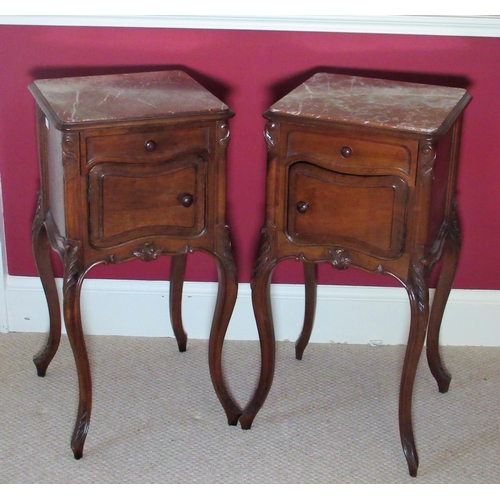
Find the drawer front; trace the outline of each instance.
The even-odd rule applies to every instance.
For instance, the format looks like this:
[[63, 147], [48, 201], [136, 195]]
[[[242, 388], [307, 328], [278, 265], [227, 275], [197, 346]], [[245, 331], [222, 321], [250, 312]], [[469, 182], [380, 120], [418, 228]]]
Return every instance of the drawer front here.
[[395, 175], [371, 176], [352, 175], [335, 172], [307, 163], [300, 162], [291, 166], [289, 176], [289, 191], [287, 211], [287, 233], [293, 243], [344, 247], [365, 253], [369, 255], [387, 259], [397, 258], [404, 250], [406, 209], [408, 186], [404, 180]]
[[411, 167], [411, 144], [405, 145], [397, 143], [392, 143], [384, 139], [376, 140], [372, 139], [368, 140], [337, 134], [324, 134], [301, 131], [293, 131], [288, 134], [287, 156], [300, 155], [321, 159], [334, 163], [335, 167], [345, 171], [354, 170], [367, 174], [374, 173], [383, 169], [395, 169], [409, 176]]
[[92, 246], [99, 248], [116, 246], [137, 238], [153, 236], [179, 237], [190, 238], [201, 234], [205, 227], [205, 191], [207, 168], [206, 160], [199, 156], [190, 155], [184, 158], [156, 164], [142, 164], [111, 162], [100, 163], [93, 167], [88, 175], [89, 191], [89, 220], [90, 242]]
[[199, 128], [171, 129], [165, 129], [131, 133], [124, 130], [121, 134], [105, 134], [97, 136], [90, 136], [85, 139], [87, 164], [99, 158], [158, 158], [178, 155], [187, 150], [195, 151], [208, 149], [209, 143], [209, 128], [204, 126]]

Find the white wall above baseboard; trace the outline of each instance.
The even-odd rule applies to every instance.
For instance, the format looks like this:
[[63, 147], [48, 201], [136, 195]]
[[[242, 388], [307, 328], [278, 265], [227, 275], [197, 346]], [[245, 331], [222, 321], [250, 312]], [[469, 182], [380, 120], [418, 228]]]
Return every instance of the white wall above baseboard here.
[[[311, 342], [332, 342], [356, 344], [404, 344], [407, 340], [410, 313], [406, 291], [401, 287], [323, 286], [318, 287], [317, 313]], [[82, 311], [85, 333], [97, 335], [152, 336], [174, 336], [170, 324], [168, 297], [169, 282], [88, 279], [84, 283], [82, 294]], [[500, 291], [466, 290], [452, 290], [442, 325], [441, 345], [463, 345], [500, 346]], [[48, 311], [39, 278], [8, 276], [6, 290], [9, 330], [13, 332], [48, 332]], [[185, 328], [190, 338], [208, 339], [218, 284], [187, 282], [184, 287], [183, 310]], [[295, 341], [301, 329], [304, 307], [304, 287], [300, 285], [272, 285], [272, 299], [276, 339]], [[258, 335], [253, 313], [249, 284], [240, 284], [237, 302], [227, 334], [227, 339], [244, 340], [258, 340]], [[57, 281], [61, 290], [62, 280]]]
[[[245, 30], [316, 32], [428, 35], [476, 37], [500, 37], [500, 16], [459, 15], [459, 10], [452, 15], [334, 15], [322, 14], [318, 15], [240, 14], [226, 15], [202, 14], [196, 9], [197, 15], [147, 15], [127, 14], [125, 9], [121, 15], [104, 15], [101, 8], [95, 10], [101, 15], [50, 15], [43, 6], [44, 15], [0, 15], [0, 24], [19, 25], [111, 27], [164, 28]], [[333, 12], [339, 11], [336, 4]]]

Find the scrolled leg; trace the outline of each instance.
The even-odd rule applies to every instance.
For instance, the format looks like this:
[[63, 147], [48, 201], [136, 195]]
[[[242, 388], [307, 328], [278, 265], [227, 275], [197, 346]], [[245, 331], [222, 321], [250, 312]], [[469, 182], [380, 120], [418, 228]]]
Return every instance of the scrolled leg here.
[[317, 290], [317, 263], [304, 262], [305, 294], [305, 310], [303, 328], [295, 346], [296, 358], [297, 360], [301, 360], [305, 349], [309, 342], [313, 327], [316, 308]]
[[74, 356], [78, 375], [79, 391], [79, 403], [77, 416], [71, 444], [75, 459], [80, 459], [83, 455], [83, 449], [89, 427], [92, 404], [92, 386], [90, 368], [84, 337], [81, 318], [80, 301], [81, 289], [84, 277], [84, 273], [81, 267], [79, 259], [79, 246], [69, 244], [67, 248], [65, 260], [64, 282], [63, 286], [64, 314], [67, 332]]
[[429, 297], [426, 270], [422, 259], [414, 259], [410, 272], [409, 280], [406, 286], [410, 302], [411, 314], [411, 322], [400, 387], [399, 408], [399, 423], [402, 446], [408, 465], [410, 475], [416, 478], [419, 462], [414, 437], [412, 419], [412, 400], [413, 388], [418, 364], [425, 340], [429, 310]]
[[50, 245], [44, 221], [40, 213], [40, 201], [33, 225], [32, 234], [32, 244], [34, 257], [48, 306], [50, 325], [49, 335], [45, 346], [41, 352], [33, 358], [33, 360], [37, 370], [38, 376], [45, 376], [47, 368], [57, 352], [60, 343], [61, 335], [61, 315], [58, 294], [50, 257]]
[[172, 327], [178, 344], [179, 352], [185, 352], [187, 347], [187, 335], [184, 329], [182, 319], [182, 295], [187, 259], [187, 254], [183, 254], [181, 255], [176, 255], [171, 258], [170, 281], [170, 292], [169, 296], [170, 306], [170, 315]]
[[264, 228], [260, 252], [255, 264], [251, 282], [253, 307], [258, 329], [261, 355], [261, 364], [259, 381], [251, 399], [240, 418], [240, 424], [243, 429], [250, 429], [254, 419], [260, 409], [263, 405], [271, 388], [274, 376], [275, 364], [275, 339], [271, 304], [270, 287], [273, 271], [276, 264], [270, 243], [271, 238], [269, 232], [269, 228]]
[[222, 370], [222, 352], [224, 340], [237, 297], [237, 291], [238, 287], [236, 266], [232, 255], [227, 225], [218, 228], [219, 235], [217, 243], [218, 250], [215, 254], [215, 260], [218, 272], [218, 292], [215, 310], [209, 341], [209, 366], [212, 382], [216, 393], [226, 413], [229, 425], [236, 425], [242, 412], [240, 407], [234, 400], [227, 387]]
[[440, 275], [437, 285], [432, 305], [427, 335], [426, 352], [427, 359], [431, 372], [436, 380], [441, 393], [447, 393], [452, 378], [443, 365], [439, 351], [439, 335], [443, 316], [446, 305], [452, 286], [459, 262], [461, 243], [459, 228], [454, 215], [451, 227], [445, 238]]

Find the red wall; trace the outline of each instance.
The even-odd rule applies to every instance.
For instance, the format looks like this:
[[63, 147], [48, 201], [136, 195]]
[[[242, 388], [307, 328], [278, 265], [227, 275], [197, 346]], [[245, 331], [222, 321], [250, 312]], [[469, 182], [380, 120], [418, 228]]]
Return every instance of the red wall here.
[[[416, 36], [204, 30], [0, 26], [0, 165], [2, 177], [9, 275], [37, 276], [31, 252], [30, 230], [38, 191], [38, 172], [33, 99], [26, 86], [35, 79], [55, 77], [176, 68], [182, 68], [229, 105], [237, 114], [230, 122], [232, 134], [228, 159], [228, 215], [241, 283], [248, 282], [259, 241], [259, 230], [263, 222], [266, 150], [262, 133], [265, 122], [261, 114], [275, 101], [317, 71], [344, 72], [360, 75], [465, 87], [474, 98], [465, 115], [458, 191], [463, 235], [463, 252], [454, 287], [474, 289], [500, 289], [500, 224], [498, 195], [500, 184], [500, 38], [473, 38]], [[168, 279], [168, 259], [152, 263], [136, 262], [92, 270], [91, 277], [139, 279]], [[320, 281], [327, 284], [396, 285], [394, 281], [352, 270], [341, 273], [322, 265]], [[189, 262], [188, 279], [196, 281], [216, 281], [213, 263], [207, 256], [192, 256]], [[278, 265], [274, 282], [299, 283], [303, 280], [299, 263], [291, 262]]]

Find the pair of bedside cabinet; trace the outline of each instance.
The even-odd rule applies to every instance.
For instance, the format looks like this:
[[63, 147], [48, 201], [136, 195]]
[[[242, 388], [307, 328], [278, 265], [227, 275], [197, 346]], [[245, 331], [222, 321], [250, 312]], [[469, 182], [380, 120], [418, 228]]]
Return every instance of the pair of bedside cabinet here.
[[[75, 458], [81, 458], [89, 426], [92, 403], [91, 373], [81, 320], [80, 297], [85, 274], [97, 264], [116, 264], [134, 259], [152, 261], [163, 255], [170, 255], [170, 309], [172, 326], [180, 351], [185, 351], [187, 339], [181, 316], [182, 291], [188, 254], [198, 250], [213, 255], [218, 271], [219, 287], [209, 342], [209, 368], [215, 391], [230, 423], [248, 430], [270, 391], [275, 367], [275, 344], [269, 287], [276, 264], [289, 257], [303, 262], [305, 279], [305, 319], [296, 348], [296, 359], [301, 359], [312, 332], [316, 301], [317, 265], [325, 262], [340, 270], [352, 267], [393, 276], [408, 290], [411, 322], [400, 387], [399, 416], [401, 441], [411, 476], [417, 475], [418, 462], [411, 417], [412, 392], [418, 362], [425, 342], [429, 365], [441, 392], [447, 392], [451, 378], [441, 363], [438, 347], [440, 325], [459, 259], [460, 241], [455, 195], [462, 117], [471, 96], [461, 89], [323, 73], [316, 74], [275, 104], [263, 115], [269, 120], [264, 133], [268, 149], [265, 225], [251, 281], [253, 305], [261, 348], [260, 380], [246, 408], [240, 408], [227, 389], [221, 363], [223, 342], [237, 296], [238, 279], [226, 219], [226, 151], [230, 136], [228, 120], [235, 113], [182, 71], [162, 71], [145, 73], [38, 80], [29, 87], [36, 101], [41, 188], [32, 234], [34, 255], [49, 307], [50, 332], [44, 351], [33, 359], [39, 375], [43, 377], [60, 344], [61, 312], [50, 256], [51, 247], [63, 260], [63, 314], [78, 373], [79, 404], [71, 445]], [[431, 269], [441, 260], [441, 271], [430, 314], [428, 281]]]

